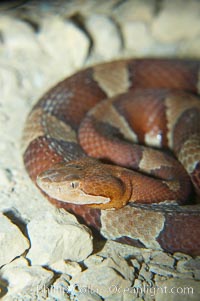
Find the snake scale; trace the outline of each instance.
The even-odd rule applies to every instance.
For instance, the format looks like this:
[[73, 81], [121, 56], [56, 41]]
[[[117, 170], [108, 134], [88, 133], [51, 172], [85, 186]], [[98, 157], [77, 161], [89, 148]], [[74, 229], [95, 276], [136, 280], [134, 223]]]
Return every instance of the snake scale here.
[[27, 119], [23, 136], [23, 156], [26, 169], [30, 177], [53, 204], [75, 214], [83, 222], [106, 238], [137, 246], [167, 251], [172, 253], [178, 251], [200, 256], [200, 207], [198, 203], [200, 192], [200, 99], [198, 95], [200, 62], [193, 60], [169, 59], [123, 59], [86, 68], [63, 80], [48, 91], [34, 106]]

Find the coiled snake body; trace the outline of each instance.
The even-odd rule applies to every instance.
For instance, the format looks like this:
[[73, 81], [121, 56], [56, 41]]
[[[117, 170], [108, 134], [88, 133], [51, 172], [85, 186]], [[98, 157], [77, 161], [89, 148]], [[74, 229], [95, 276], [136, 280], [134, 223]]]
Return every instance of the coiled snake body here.
[[[128, 59], [94, 66], [79, 72], [59, 83], [44, 95], [34, 107], [28, 117], [23, 136], [24, 160], [26, 168], [31, 178], [55, 205], [72, 212], [88, 225], [95, 228], [107, 238], [139, 246], [156, 249], [163, 249], [169, 252], [179, 251], [196, 255], [200, 254], [200, 206], [194, 203], [200, 193], [200, 100], [198, 96], [199, 62], [187, 60], [149, 59]], [[159, 151], [162, 146], [166, 151]], [[172, 151], [176, 158], [172, 157]]]

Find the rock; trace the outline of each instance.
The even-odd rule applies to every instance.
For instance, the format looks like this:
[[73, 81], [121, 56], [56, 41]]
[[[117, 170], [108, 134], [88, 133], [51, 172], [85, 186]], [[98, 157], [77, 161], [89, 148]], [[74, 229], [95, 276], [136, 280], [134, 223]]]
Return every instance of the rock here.
[[0, 259], [0, 266], [1, 266], [8, 263], [16, 257], [21, 255], [26, 250], [29, 248], [29, 243], [28, 239], [24, 236], [17, 226], [10, 221], [7, 217], [2, 214], [0, 214], [0, 250], [1, 254]]
[[162, 276], [173, 277], [189, 279], [193, 278], [193, 274], [189, 272], [186, 274], [182, 274], [169, 267], [160, 265], [153, 264], [149, 264], [149, 270], [154, 273]]
[[43, 20], [40, 33], [38, 38], [41, 46], [48, 55], [50, 61], [53, 60], [53, 65], [54, 67], [52, 71], [57, 74], [60, 73], [60, 79], [62, 76], [66, 76], [66, 71], [70, 72], [71, 71], [81, 66], [85, 60], [87, 56], [90, 42], [85, 33], [81, 30], [72, 22], [66, 21], [58, 16], [55, 15], [50, 17]]
[[194, 271], [194, 278], [195, 280], [199, 280], [200, 282], [200, 271], [198, 270], [196, 271]]
[[[20, 94], [19, 88], [18, 77], [19, 75], [17, 71], [12, 67], [8, 68], [10, 69], [4, 67], [3, 64], [0, 63], [0, 79], [2, 88], [1, 91], [1, 103], [11, 101], [9, 100], [13, 98], [13, 93], [16, 93], [16, 95]], [[1, 117], [1, 119], [4, 123], [6, 121], [7, 117], [6, 115], [5, 115]], [[14, 88], [11, 91], [10, 87]]]
[[138, 279], [135, 279], [134, 284], [134, 288], [139, 289], [137, 288], [141, 288], [143, 284], [142, 280]]
[[[3, 39], [1, 56], [0, 61], [2, 68], [0, 76], [1, 80], [5, 81], [6, 85], [3, 85], [3, 92], [5, 96], [11, 96], [16, 94], [22, 94], [27, 96], [27, 94], [32, 92], [34, 86], [36, 87], [40, 86], [41, 80], [43, 77], [43, 68], [44, 64], [47, 64], [47, 57], [44, 53], [38, 42], [37, 36], [34, 31], [32, 27], [29, 23], [16, 18], [12, 18], [7, 15], [2, 18], [1, 15], [1, 27]], [[5, 60], [7, 63], [7, 70], [5, 70]], [[9, 88], [10, 84], [13, 84], [11, 91]]]
[[37, 266], [28, 266], [28, 262], [23, 258], [20, 258], [15, 260], [9, 264], [5, 265], [0, 271], [0, 277], [5, 280], [8, 284], [8, 296], [12, 296], [16, 298], [23, 296], [24, 293], [32, 296], [39, 295], [40, 291], [44, 290], [44, 288], [49, 286], [54, 276], [52, 272], [48, 271], [41, 267]]
[[199, 258], [193, 259], [194, 258], [187, 260], [182, 259], [184, 260], [179, 260], [177, 264], [177, 268], [176, 266], [178, 272], [183, 273], [193, 272], [194, 273], [199, 271], [200, 273], [200, 260]]
[[104, 301], [120, 301], [125, 300], [123, 298], [123, 294], [114, 294], [116, 295], [112, 295], [104, 299]]
[[[13, 18], [7, 15], [3, 16], [1, 14], [1, 28], [3, 35], [3, 45], [0, 60], [7, 57], [8, 62], [18, 59], [18, 63], [23, 59], [27, 59], [30, 54], [39, 53], [40, 55], [40, 46], [39, 48], [36, 36], [32, 27], [28, 25], [29, 24], [17, 18]], [[19, 65], [14, 67], [17, 68]], [[9, 55], [7, 54], [9, 50]]]
[[165, 276], [161, 276], [157, 274], [155, 274], [153, 279], [154, 279], [155, 284], [157, 282], [162, 282], [166, 280], [168, 278]]
[[73, 288], [77, 287], [80, 293], [84, 293], [90, 291], [99, 295], [105, 298], [109, 296], [113, 295], [117, 293], [122, 293], [131, 286], [134, 276], [131, 269], [125, 261], [121, 257], [117, 263], [112, 258], [108, 258], [99, 264], [92, 267], [92, 269], [88, 269], [80, 273], [71, 279], [70, 286]]
[[149, 263], [151, 259], [153, 250], [149, 250], [149, 252], [148, 253], [144, 253], [143, 255], [143, 259], [145, 263]]
[[72, 279], [70, 283], [72, 286], [76, 285], [81, 294], [91, 290], [93, 292], [98, 294], [104, 298], [116, 293], [119, 289], [122, 290], [126, 289], [126, 288], [131, 286], [131, 281], [125, 279], [118, 273], [112, 268], [108, 267], [97, 267], [95, 268], [86, 270], [77, 276]]
[[8, 264], [4, 266], [0, 269], [0, 274], [2, 271], [6, 271], [8, 269], [20, 267], [25, 267], [29, 266], [28, 260], [22, 256], [20, 257], [19, 257], [14, 260]]
[[103, 257], [111, 257], [116, 255], [114, 254], [117, 254], [125, 258], [135, 258], [138, 262], [142, 262], [144, 260], [143, 256], [151, 254], [152, 250], [150, 249], [143, 248], [139, 248], [132, 246], [123, 244], [110, 240], [108, 240], [100, 252], [97, 254]]
[[87, 265], [85, 266], [89, 268], [90, 267], [97, 265], [103, 261], [103, 257], [99, 256], [95, 254], [90, 256], [84, 260], [84, 264]]
[[149, 271], [149, 267], [144, 263], [143, 263], [139, 272], [139, 279], [144, 280], [148, 283], [151, 283], [152, 277], [153, 279], [153, 274]]
[[149, 301], [155, 301], [155, 298], [153, 290], [152, 292], [148, 293], [146, 295], [145, 294], [143, 298], [145, 298], [142, 300]]
[[150, 282], [143, 281], [139, 279], [135, 279], [134, 286], [132, 288], [132, 294], [133, 294], [139, 298], [142, 298], [138, 300], [148, 300], [148, 301], [152, 300], [152, 301], [156, 299], [154, 299], [155, 293], [155, 288], [153, 284], [153, 281], [152, 283]]
[[185, 41], [180, 42], [179, 47], [179, 52], [181, 57], [188, 57], [195, 58], [199, 58], [200, 40], [200, 39], [199, 35], [191, 39], [189, 39]]
[[7, 171], [2, 169], [1, 168], [0, 173], [1, 184], [4, 188], [5, 187], [8, 189], [13, 185], [11, 184], [12, 182], [9, 176], [8, 175]]
[[178, 0], [174, 1], [169, 1], [165, 0], [162, 5], [162, 9], [158, 15], [154, 20], [152, 24], [152, 33], [155, 38], [163, 42], [171, 42], [180, 41], [192, 38], [199, 35], [200, 31], [200, 21], [199, 17], [200, 11], [200, 2], [195, 0], [187, 1]]
[[131, 259], [131, 263], [135, 269], [140, 270], [140, 263], [135, 259]]
[[73, 276], [82, 271], [81, 267], [77, 262], [73, 262], [69, 261], [60, 260], [48, 266], [57, 273], [63, 273], [68, 275]]
[[88, 228], [83, 225], [78, 224], [76, 218], [72, 215], [63, 210], [61, 210], [54, 214], [48, 212], [40, 214], [34, 219], [29, 223], [27, 227], [29, 236], [31, 241], [31, 248], [28, 253], [27, 257], [31, 262], [33, 264], [46, 265], [50, 265], [60, 260], [82, 261], [91, 253], [93, 249], [92, 242], [92, 238], [91, 233]]
[[173, 255], [174, 258], [178, 260], [182, 260], [183, 259], [188, 260], [192, 258], [190, 255], [179, 252], [175, 252]]
[[6, 281], [0, 279], [0, 299], [3, 300], [4, 299], [5, 300], [4, 296], [7, 294], [7, 285]]
[[139, 298], [137, 298], [132, 291], [132, 288], [130, 288], [130, 293], [128, 290], [129, 289], [128, 287], [126, 292], [126, 290], [125, 288], [125, 292], [121, 293], [117, 293], [108, 297], [103, 300], [108, 301], [142, 301], [145, 299]]
[[135, 21], [143, 21], [149, 23], [153, 18], [154, 14], [155, 0], [131, 0], [127, 1], [123, 1], [120, 5], [116, 5], [116, 6], [113, 11], [113, 13], [114, 17], [122, 23], [130, 22]]
[[67, 280], [65, 275], [61, 275], [48, 289], [48, 299], [46, 300], [49, 300], [49, 298], [52, 298], [52, 301], [56, 300], [57, 301], [66, 301], [70, 300], [69, 293], [69, 282], [68, 284], [69, 279], [68, 278]]
[[200, 291], [200, 289], [199, 282], [194, 280], [188, 279], [187, 280], [183, 279], [172, 278], [162, 282], [163, 283], [156, 283], [156, 284], [159, 288], [156, 292], [156, 296], [155, 300], [158, 301], [189, 301], [187, 300], [195, 301], [199, 301]]
[[102, 298], [95, 293], [91, 291], [85, 291], [75, 294], [75, 299], [73, 300], [82, 301], [102, 301]]
[[174, 267], [175, 260], [174, 259], [174, 258], [166, 253], [158, 251], [154, 251], [152, 254], [151, 263], [154, 263], [159, 265], [168, 266], [172, 268]]
[[94, 41], [94, 50], [93, 48], [94, 53], [93, 54], [102, 58], [109, 59], [110, 59], [118, 55], [122, 46], [120, 37], [116, 24], [109, 18], [102, 15], [92, 15], [86, 19], [86, 25], [87, 29], [91, 36], [93, 41]]
[[149, 54], [151, 49], [154, 45], [154, 41], [151, 35], [149, 28], [146, 24], [139, 22], [127, 22], [123, 24], [122, 25], [122, 30], [124, 38], [124, 41], [126, 49], [130, 51], [131, 50], [134, 55], [138, 55], [140, 58], [140, 56]]
[[107, 267], [108, 266], [119, 272], [125, 279], [132, 281], [134, 280], [134, 269], [128, 265], [127, 261], [125, 259], [118, 255], [116, 255], [111, 258], [108, 258], [103, 261], [100, 265], [103, 267], [103, 266]]

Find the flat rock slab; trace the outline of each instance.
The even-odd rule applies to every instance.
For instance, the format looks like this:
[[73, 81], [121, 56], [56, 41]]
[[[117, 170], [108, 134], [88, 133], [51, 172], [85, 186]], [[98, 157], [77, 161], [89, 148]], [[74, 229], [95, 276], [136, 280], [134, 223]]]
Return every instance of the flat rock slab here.
[[16, 257], [21, 255], [24, 251], [28, 249], [30, 245], [28, 240], [22, 233], [17, 226], [10, 221], [5, 215], [1, 214], [0, 215], [0, 266], [1, 266], [8, 263]]
[[28, 231], [29, 238], [31, 242], [31, 247], [27, 255], [27, 257], [33, 265], [49, 265], [61, 260], [81, 261], [88, 257], [91, 253], [93, 249], [92, 235], [89, 229], [85, 226], [79, 224], [74, 216], [70, 214], [67, 214], [64, 210], [62, 211], [57, 210], [54, 214], [47, 212], [39, 215], [35, 219], [31, 220], [27, 227]]

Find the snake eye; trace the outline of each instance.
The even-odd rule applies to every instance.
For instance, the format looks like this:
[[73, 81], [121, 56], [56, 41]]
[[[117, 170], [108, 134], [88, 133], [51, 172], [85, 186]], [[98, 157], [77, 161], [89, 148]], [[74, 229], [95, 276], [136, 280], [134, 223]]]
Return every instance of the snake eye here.
[[79, 186], [79, 182], [78, 181], [74, 181], [70, 183], [71, 188], [75, 189]]

